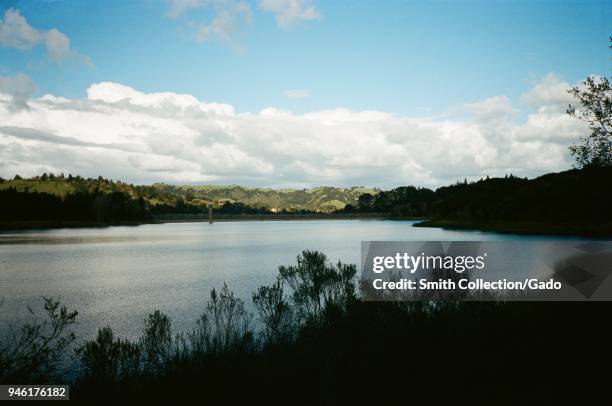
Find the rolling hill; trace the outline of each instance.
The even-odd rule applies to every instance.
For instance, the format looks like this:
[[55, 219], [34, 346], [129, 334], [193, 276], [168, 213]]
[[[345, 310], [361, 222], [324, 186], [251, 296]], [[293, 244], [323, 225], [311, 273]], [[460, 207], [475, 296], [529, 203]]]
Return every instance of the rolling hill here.
[[127, 193], [133, 198], [143, 197], [148, 206], [185, 204], [193, 206], [204, 207], [211, 203], [215, 206], [220, 206], [227, 202], [232, 203], [241, 203], [252, 208], [263, 208], [276, 212], [284, 210], [290, 212], [303, 210], [317, 212], [330, 212], [343, 208], [348, 204], [356, 205], [360, 195], [364, 193], [376, 194], [380, 190], [362, 187], [342, 188], [324, 186], [307, 189], [277, 189], [244, 187], [236, 185], [224, 186], [209, 185], [189, 186], [181, 186], [158, 183], [150, 185], [135, 185], [103, 178], [85, 178], [78, 176], [44, 175], [26, 179], [18, 177], [0, 182], [0, 190], [13, 188], [21, 192], [35, 192], [52, 194], [63, 197], [69, 194], [91, 192], [98, 190], [106, 193], [119, 192]]

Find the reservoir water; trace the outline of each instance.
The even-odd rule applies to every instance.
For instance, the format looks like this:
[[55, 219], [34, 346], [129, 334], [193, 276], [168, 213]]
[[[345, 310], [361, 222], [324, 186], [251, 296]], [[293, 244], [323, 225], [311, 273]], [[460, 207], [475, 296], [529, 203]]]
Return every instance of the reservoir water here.
[[202, 311], [211, 289], [221, 287], [224, 283], [250, 307], [252, 292], [261, 285], [272, 283], [276, 278], [278, 266], [294, 264], [297, 254], [306, 249], [323, 251], [330, 260], [360, 264], [360, 241], [365, 240], [409, 240], [413, 241], [444, 240], [484, 240], [550, 239], [552, 237], [507, 235], [474, 231], [461, 231], [414, 227], [412, 221], [368, 220], [314, 220], [310, 221], [263, 221], [204, 223], [174, 223], [121, 227], [42, 230], [0, 233], [0, 297], [5, 301], [0, 310], [1, 324], [15, 323], [29, 316], [28, 306], [41, 315], [43, 296], [61, 298], [62, 303], [79, 312], [76, 330], [79, 340], [94, 337], [98, 327], [109, 325], [120, 336], [134, 338], [139, 335], [145, 317], [157, 308], [170, 316], [175, 330], [180, 331], [191, 327]]

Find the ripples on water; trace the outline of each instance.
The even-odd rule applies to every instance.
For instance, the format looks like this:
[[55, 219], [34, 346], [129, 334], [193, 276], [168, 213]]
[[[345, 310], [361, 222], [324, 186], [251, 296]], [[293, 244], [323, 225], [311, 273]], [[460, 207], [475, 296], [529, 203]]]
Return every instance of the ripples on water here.
[[79, 311], [76, 333], [79, 340], [93, 338], [99, 327], [109, 325], [120, 336], [134, 339], [140, 334], [144, 318], [156, 308], [170, 316], [177, 332], [191, 327], [201, 312], [212, 288], [222, 286], [223, 282], [251, 307], [251, 293], [259, 286], [274, 282], [279, 265], [293, 264], [297, 255], [305, 249], [322, 250], [330, 260], [360, 264], [360, 241], [365, 240], [411, 240], [416, 241], [439, 240], [481, 240], [544, 239], [548, 237], [505, 235], [475, 231], [454, 231], [435, 228], [415, 228], [412, 221], [361, 220], [314, 220], [310, 221], [266, 221], [203, 223], [175, 223], [120, 227], [25, 231], [0, 234], [0, 297], [5, 298], [1, 312], [2, 324], [19, 322], [27, 315], [27, 305], [36, 310], [42, 307], [42, 296], [61, 297], [63, 304]]

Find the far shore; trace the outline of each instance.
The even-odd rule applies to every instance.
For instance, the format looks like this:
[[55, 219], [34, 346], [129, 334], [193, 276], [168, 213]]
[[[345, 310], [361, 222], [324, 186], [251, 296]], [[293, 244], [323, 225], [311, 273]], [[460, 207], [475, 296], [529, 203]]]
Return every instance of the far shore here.
[[29, 221], [18, 221], [0, 222], [0, 232], [5, 232], [23, 230], [48, 229], [77, 228], [104, 228], [114, 226], [137, 226], [145, 224], [150, 224], [157, 223], [154, 221], [126, 221], [114, 223], [85, 221], [57, 221], [35, 220]]
[[[209, 216], [198, 214], [196, 215], [183, 214], [179, 215], [161, 215], [155, 216], [149, 221], [98, 222], [84, 221], [45, 221], [41, 220], [23, 221], [0, 222], [0, 232], [23, 230], [48, 229], [75, 228], [102, 228], [116, 226], [136, 226], [148, 224], [180, 223], [191, 222], [209, 222]], [[214, 222], [263, 221], [298, 221], [321, 220], [358, 220], [362, 219], [381, 220], [397, 220], [397, 217], [391, 217], [387, 215], [376, 213], [344, 214], [334, 214], [318, 213], [316, 214], [226, 214], [212, 216]], [[424, 218], [420, 217], [418, 218], [400, 218], [403, 220], [411, 220], [415, 221], [424, 220]]]
[[563, 236], [598, 237], [612, 237], [612, 223], [586, 224], [563, 222], [520, 222], [494, 221], [479, 223], [456, 220], [449, 220], [435, 219], [433, 220], [424, 220], [413, 225], [416, 227], [429, 227], [460, 230], [472, 230], [487, 231], [506, 234], [540, 235]]
[[[289, 220], [294, 221], [323, 220], [351, 220], [370, 219], [374, 220], [397, 219], [381, 213], [345, 213], [347, 214], [327, 213], [296, 214], [287, 213], [285, 214], [221, 214], [213, 215], [213, 222], [255, 221], [285, 221]], [[155, 216], [155, 222], [164, 223], [195, 222], [210, 222], [209, 216], [201, 214], [186, 215], [180, 215], [161, 215]], [[414, 218], [402, 218], [405, 220], [426, 220], [422, 217]]]
[[[381, 213], [330, 213], [294, 214], [221, 214], [213, 216], [213, 223], [219, 222], [262, 221], [302, 221], [325, 220], [366, 220], [415, 221], [414, 227], [426, 227], [461, 230], [476, 230], [507, 234], [537, 235], [593, 237], [612, 238], [612, 223], [588, 224], [551, 222], [509, 222], [495, 221], [478, 223], [456, 220], [428, 219], [421, 217], [401, 217], [388, 215]], [[0, 232], [6, 232], [24, 230], [74, 228], [103, 228], [117, 226], [136, 226], [149, 224], [209, 222], [209, 216], [201, 214], [182, 214], [180, 215], [159, 215], [148, 221], [127, 221], [114, 223], [78, 221], [26, 221], [0, 222]]]

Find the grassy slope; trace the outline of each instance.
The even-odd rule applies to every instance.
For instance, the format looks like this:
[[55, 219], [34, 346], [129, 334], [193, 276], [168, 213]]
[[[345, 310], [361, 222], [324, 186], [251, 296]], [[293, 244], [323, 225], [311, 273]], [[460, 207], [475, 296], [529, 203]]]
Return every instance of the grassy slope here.
[[191, 195], [196, 200], [222, 202], [226, 201], [233, 202], [240, 202], [253, 207], [264, 207], [270, 209], [277, 209], [298, 210], [302, 209], [328, 212], [342, 208], [347, 204], [355, 205], [360, 195], [366, 192], [377, 194], [377, 190], [358, 187], [351, 188], [321, 187], [306, 189], [285, 189], [251, 188], [234, 185], [228, 186], [176, 186], [157, 184], [153, 187], [161, 188], [171, 193], [185, 197]]
[[11, 188], [15, 188], [19, 191], [27, 191], [32, 192], [47, 193], [62, 196], [62, 197], [70, 193], [75, 193], [77, 188], [72, 184], [61, 179], [57, 180], [49, 180], [45, 181], [34, 179], [25, 179], [21, 180], [13, 180], [6, 182], [0, 184], [0, 190]]
[[138, 186], [117, 182], [108, 182], [95, 179], [74, 179], [70, 181], [64, 178], [45, 179], [34, 178], [30, 179], [11, 180], [0, 184], [0, 190], [13, 187], [20, 191], [24, 191], [48, 193], [64, 196], [70, 193], [92, 191], [98, 187], [105, 191], [120, 191], [129, 193], [133, 197], [143, 196], [150, 205], [167, 204], [174, 205], [179, 198], [195, 205], [205, 205], [212, 201], [216, 204], [222, 204], [226, 201], [243, 203], [249, 206], [283, 210], [307, 210], [327, 212], [342, 208], [347, 204], [355, 205], [359, 196], [363, 193], [377, 193], [377, 190], [360, 187], [348, 188], [322, 187], [298, 190], [294, 189], [249, 188], [235, 185], [225, 186], [206, 185], [200, 186], [178, 186], [163, 184], [156, 184], [149, 186]]

